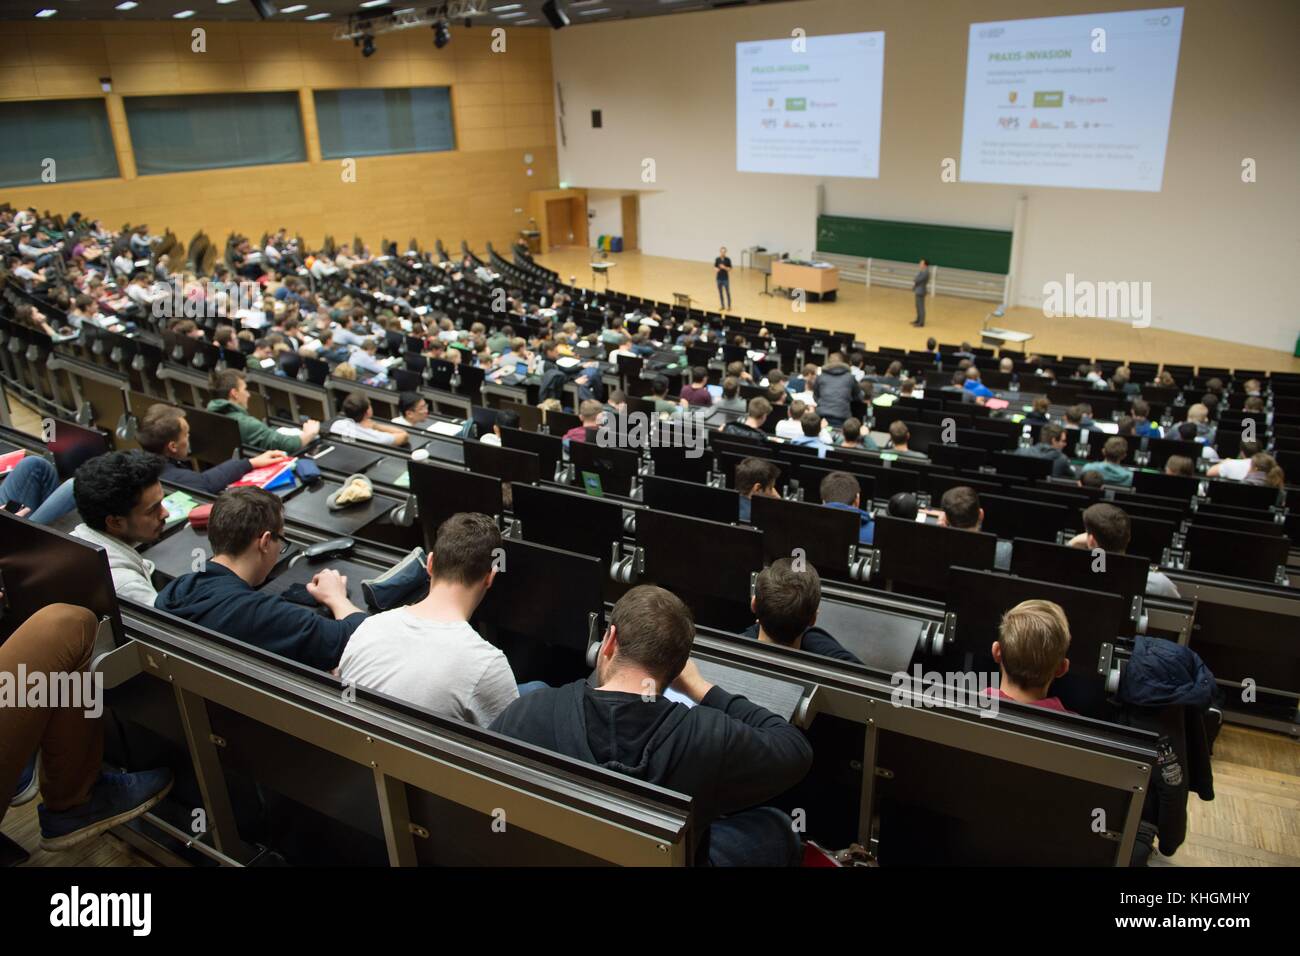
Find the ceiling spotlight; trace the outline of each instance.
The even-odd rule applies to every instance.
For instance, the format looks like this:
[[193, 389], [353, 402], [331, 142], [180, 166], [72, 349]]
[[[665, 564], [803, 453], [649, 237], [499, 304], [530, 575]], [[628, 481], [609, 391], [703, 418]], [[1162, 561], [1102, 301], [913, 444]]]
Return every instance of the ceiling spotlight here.
[[451, 40], [451, 34], [448, 22], [444, 19], [439, 19], [433, 24], [434, 38], [434, 44], [436, 48], [441, 49], [445, 47]]
[[362, 39], [362, 45], [361, 50], [363, 57], [367, 58], [371, 56], [375, 53], [375, 44], [373, 35], [366, 34]]

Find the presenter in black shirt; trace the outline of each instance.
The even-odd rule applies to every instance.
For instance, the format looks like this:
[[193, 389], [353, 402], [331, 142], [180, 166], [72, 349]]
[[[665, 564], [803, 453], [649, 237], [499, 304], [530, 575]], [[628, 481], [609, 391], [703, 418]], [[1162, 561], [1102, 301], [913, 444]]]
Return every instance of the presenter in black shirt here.
[[729, 310], [731, 306], [731, 296], [729, 284], [729, 273], [732, 267], [732, 262], [728, 256], [726, 247], [722, 247], [714, 263], [716, 274], [716, 279], [720, 300], [720, 310]]

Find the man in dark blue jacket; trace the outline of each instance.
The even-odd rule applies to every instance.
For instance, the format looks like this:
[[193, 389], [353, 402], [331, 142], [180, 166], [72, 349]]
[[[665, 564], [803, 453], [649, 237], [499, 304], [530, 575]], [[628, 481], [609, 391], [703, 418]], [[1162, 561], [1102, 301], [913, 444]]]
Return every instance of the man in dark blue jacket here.
[[742, 633], [745, 637], [805, 651], [849, 663], [861, 664], [859, 660], [823, 629], [815, 626], [820, 599], [820, 577], [813, 567], [804, 562], [801, 569], [796, 569], [792, 558], [782, 558], [774, 562], [758, 574], [751, 607], [757, 617], [756, 623]]
[[247, 486], [223, 492], [212, 507], [207, 534], [213, 555], [203, 570], [176, 578], [157, 596], [155, 607], [210, 629], [322, 670], [334, 670], [350, 636], [366, 618], [365, 612], [352, 604], [347, 595], [347, 579], [332, 569], [321, 570], [306, 587], [307, 593], [331, 612], [331, 619], [318, 615], [314, 609], [286, 600], [283, 596], [257, 590], [280, 558], [284, 544], [282, 503], [275, 494]]
[[203, 471], [195, 471], [186, 460], [190, 455], [190, 428], [184, 410], [175, 406], [159, 403], [150, 407], [137, 428], [136, 440], [144, 450], [162, 456], [168, 462], [159, 480], [168, 483], [216, 495], [252, 470], [268, 466], [286, 458], [287, 454], [280, 450], [266, 451], [251, 459], [233, 458]]
[[[518, 699], [495, 720], [490, 729], [691, 796], [699, 840], [697, 862], [715, 865], [800, 865], [801, 845], [788, 815], [764, 804], [798, 784], [812, 767], [812, 748], [802, 733], [782, 718], [703, 679], [689, 656], [694, 634], [691, 612], [679, 598], [657, 586], [643, 585], [630, 590], [614, 605], [600, 650], [594, 680], [580, 680], [559, 688], [539, 690]], [[691, 703], [676, 702], [663, 695], [670, 688]]]

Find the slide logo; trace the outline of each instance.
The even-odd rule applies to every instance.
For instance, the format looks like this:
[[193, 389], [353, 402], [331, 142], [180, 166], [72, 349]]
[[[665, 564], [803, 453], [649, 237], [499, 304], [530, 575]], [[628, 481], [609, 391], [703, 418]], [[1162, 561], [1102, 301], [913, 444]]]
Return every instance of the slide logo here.
[[807, 107], [807, 103], [806, 98], [800, 97], [795, 98], [786, 98], [785, 103], [785, 109], [788, 111], [806, 111]]
[[1062, 91], [1035, 91], [1034, 96], [1034, 107], [1059, 107], [1063, 106], [1064, 95]]
[[1079, 317], [1130, 320], [1134, 328], [1145, 328], [1151, 325], [1151, 281], [1094, 282], [1089, 280], [1076, 280], [1073, 273], [1067, 273], [1065, 284], [1052, 280], [1043, 285], [1043, 313], [1045, 317]]

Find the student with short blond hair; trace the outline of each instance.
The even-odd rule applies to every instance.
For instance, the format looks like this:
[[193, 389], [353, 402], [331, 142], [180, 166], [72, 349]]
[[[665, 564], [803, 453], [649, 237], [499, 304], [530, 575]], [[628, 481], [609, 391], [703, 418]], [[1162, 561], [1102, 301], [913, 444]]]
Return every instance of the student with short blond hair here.
[[1058, 697], [1048, 697], [1048, 690], [1054, 680], [1065, 675], [1069, 669], [1068, 649], [1071, 640], [1068, 621], [1060, 606], [1050, 601], [1037, 599], [1022, 602], [1004, 614], [999, 627], [998, 640], [993, 643], [991, 652], [1000, 669], [1000, 682], [997, 692], [1000, 698], [1067, 712]]

